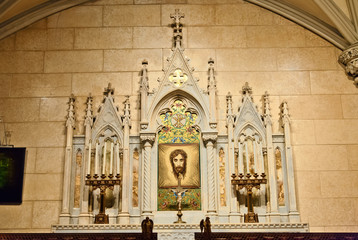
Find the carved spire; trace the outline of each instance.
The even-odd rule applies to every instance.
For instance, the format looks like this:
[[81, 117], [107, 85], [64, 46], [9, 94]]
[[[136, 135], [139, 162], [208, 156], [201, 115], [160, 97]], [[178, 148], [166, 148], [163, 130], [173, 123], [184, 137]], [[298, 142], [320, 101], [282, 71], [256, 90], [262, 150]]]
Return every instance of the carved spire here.
[[140, 102], [141, 106], [140, 115], [141, 121], [140, 126], [141, 124], [141, 129], [143, 130], [147, 129], [148, 124], [147, 117], [146, 107], [148, 94], [149, 88], [148, 78], [147, 73], [147, 68], [148, 62], [147, 60], [143, 60], [142, 63], [142, 69], [140, 75]]
[[216, 118], [216, 110], [217, 112], [216, 105], [216, 86], [214, 74], [214, 61], [211, 57], [208, 62], [209, 66], [209, 71], [208, 69], [209, 74], [208, 81], [208, 89], [210, 108], [210, 127], [214, 129], [217, 125]]
[[75, 129], [75, 120], [74, 103], [75, 99], [73, 94], [71, 94], [69, 101], [69, 106], [68, 115], [66, 123], [66, 127]]
[[251, 96], [252, 92], [252, 88], [249, 86], [248, 82], [245, 82], [245, 84], [242, 88], [242, 94], [246, 96]]
[[229, 91], [226, 97], [227, 105], [227, 124], [235, 123], [234, 122], [234, 118], [232, 106], [232, 96], [230, 92]]
[[125, 107], [124, 108], [123, 123], [124, 125], [128, 125], [131, 126], [130, 111], [130, 105], [129, 96], [126, 96], [126, 100], [124, 102]]
[[181, 48], [182, 44], [181, 42], [182, 38], [182, 28], [183, 26], [181, 22], [180, 24], [180, 20], [182, 17], [183, 19], [185, 15], [182, 13], [181, 13], [179, 9], [175, 9], [175, 13], [170, 15], [170, 18], [172, 18], [174, 22], [173, 22], [172, 26], [174, 31], [173, 34], [174, 49], [175, 48]]
[[92, 127], [93, 123], [92, 108], [93, 98], [90, 93], [90, 95], [87, 99], [87, 104], [85, 120], [85, 125]]
[[209, 70], [208, 85], [208, 91], [210, 91], [212, 89], [216, 89], [216, 85], [214, 73], [214, 61], [211, 57], [208, 62], [209, 66]]
[[108, 97], [108, 96], [112, 96], [114, 93], [114, 91], [115, 89], [111, 87], [111, 83], [108, 83], [108, 87], [104, 89], [104, 95]]
[[264, 97], [263, 95], [264, 101], [264, 120], [266, 127], [268, 124], [272, 124], [271, 115], [272, 117], [270, 110], [270, 106], [269, 95], [267, 91], [266, 90]]
[[142, 62], [141, 78], [140, 85], [141, 90], [144, 90], [148, 92], [149, 88], [148, 78], [147, 71], [148, 61], [144, 59]]
[[283, 101], [281, 108], [282, 108], [281, 116], [282, 120], [282, 124], [283, 126], [281, 127], [284, 127], [285, 124], [289, 124], [290, 122], [290, 114], [289, 116], [287, 101], [285, 101], [287, 100]]

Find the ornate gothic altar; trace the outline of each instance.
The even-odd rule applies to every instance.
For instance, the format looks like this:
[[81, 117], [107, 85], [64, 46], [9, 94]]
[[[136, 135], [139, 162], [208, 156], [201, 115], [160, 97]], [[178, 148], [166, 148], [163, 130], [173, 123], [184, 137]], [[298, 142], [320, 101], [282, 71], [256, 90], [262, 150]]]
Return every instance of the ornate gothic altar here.
[[[173, 235], [178, 234], [184, 239], [194, 239], [194, 232], [199, 232], [199, 222], [206, 217], [210, 217], [213, 232], [262, 231], [308, 232], [308, 225], [301, 223], [296, 201], [294, 170], [290, 137], [290, 122], [287, 103], [283, 102], [281, 106], [281, 122], [284, 133], [273, 133], [270, 109], [270, 101], [268, 92], [263, 97], [263, 113], [259, 112], [253, 100], [251, 88], [247, 82], [242, 88], [242, 95], [240, 107], [237, 111], [233, 108], [233, 99], [229, 92], [226, 97], [226, 121], [227, 133], [219, 134], [217, 128], [217, 109], [225, 106], [217, 106], [217, 92], [214, 59], [208, 59], [208, 74], [207, 89], [199, 89], [198, 80], [193, 75], [194, 70], [184, 54], [181, 18], [185, 16], [177, 11], [170, 16], [173, 20], [173, 46], [157, 90], [150, 90], [148, 82], [149, 63], [143, 59], [140, 77], [140, 133], [131, 132], [131, 108], [128, 96], [122, 106], [118, 107], [114, 101], [116, 92], [110, 85], [105, 89], [101, 106], [94, 106], [92, 97], [89, 92], [84, 120], [84, 135], [74, 135], [75, 116], [83, 113], [75, 112], [76, 96], [70, 97], [66, 126], [67, 130], [67, 139], [64, 172], [62, 213], [59, 217], [59, 224], [53, 226], [53, 232], [140, 232], [140, 222], [147, 217], [153, 219], [159, 239], [172, 239]], [[247, 189], [232, 184], [232, 175], [239, 176], [255, 176], [263, 173], [266, 177], [268, 182], [263, 181], [250, 192], [250, 204], [247, 200]], [[244, 223], [244, 215], [248, 213], [248, 209], [252, 209], [257, 215], [257, 223]], [[108, 224], [94, 224], [101, 210], [108, 218]], [[173, 159], [176, 151], [184, 161], [184, 165], [177, 168]], [[176, 223], [179, 204], [182, 215], [182, 219], [187, 223]], [[181, 188], [180, 196], [176, 189]]]

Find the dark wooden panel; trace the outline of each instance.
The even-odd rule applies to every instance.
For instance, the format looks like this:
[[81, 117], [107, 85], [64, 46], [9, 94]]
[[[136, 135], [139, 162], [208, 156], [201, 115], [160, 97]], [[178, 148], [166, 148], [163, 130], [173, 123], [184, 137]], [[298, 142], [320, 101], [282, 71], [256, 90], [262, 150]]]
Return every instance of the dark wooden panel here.
[[215, 240], [358, 240], [358, 233], [211, 233], [210, 236], [203, 234], [199, 233], [195, 233], [195, 239], [200, 240], [208, 240], [206, 239]]

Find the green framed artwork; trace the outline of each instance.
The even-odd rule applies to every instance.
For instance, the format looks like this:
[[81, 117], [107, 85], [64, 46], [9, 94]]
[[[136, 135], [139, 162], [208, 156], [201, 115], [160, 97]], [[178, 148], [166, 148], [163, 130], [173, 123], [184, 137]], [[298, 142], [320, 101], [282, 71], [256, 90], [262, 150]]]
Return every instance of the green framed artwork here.
[[199, 142], [200, 144], [200, 133], [194, 126], [197, 116], [196, 112], [188, 111], [182, 100], [176, 100], [172, 105], [171, 110], [160, 115], [163, 126], [162, 130], [158, 134], [158, 203], [157, 207], [158, 211], [177, 211], [177, 192], [176, 190], [179, 186], [179, 177], [180, 179], [180, 185], [184, 190], [182, 197], [182, 210], [201, 210], [201, 204], [200, 153]]

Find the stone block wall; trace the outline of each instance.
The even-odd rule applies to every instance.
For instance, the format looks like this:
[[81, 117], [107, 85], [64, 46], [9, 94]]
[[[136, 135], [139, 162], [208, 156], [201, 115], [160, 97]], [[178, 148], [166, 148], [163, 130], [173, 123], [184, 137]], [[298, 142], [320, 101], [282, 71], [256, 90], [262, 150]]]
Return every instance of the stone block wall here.
[[190, 58], [201, 87], [206, 89], [208, 60], [211, 56], [215, 61], [216, 78], [218, 89], [218, 126], [220, 134], [225, 134], [226, 94], [230, 91], [233, 95], [234, 107], [236, 111], [241, 103], [241, 88], [247, 81], [253, 89], [254, 101], [262, 111], [262, 94], [269, 91], [275, 132], [281, 131], [279, 124], [279, 104], [287, 99], [291, 116], [293, 149], [299, 212], [303, 222], [309, 222], [311, 231], [358, 231], [358, 90], [346, 77], [337, 61], [340, 50], [303, 28], [283, 18], [257, 6], [237, 0], [99, 0], [94, 2], [69, 9], [46, 18], [0, 41], [0, 115], [4, 117], [6, 128], [12, 132], [11, 143], [18, 147], [27, 147], [23, 197], [23, 204], [19, 206], [0, 206], [0, 232], [50, 232], [51, 224], [57, 223], [61, 207], [66, 115], [68, 98], [72, 92], [76, 97], [76, 134], [82, 134], [86, 99], [90, 91], [94, 97], [94, 106], [99, 106], [103, 90], [110, 81], [115, 89], [116, 102], [122, 110], [125, 95], [130, 95], [132, 120], [131, 134], [137, 135], [139, 123], [139, 74], [142, 59], [147, 59], [151, 89], [158, 87], [157, 78], [161, 76], [167, 57], [170, 53], [172, 32], [170, 15], [178, 7], [184, 14], [184, 40], [185, 54]]

